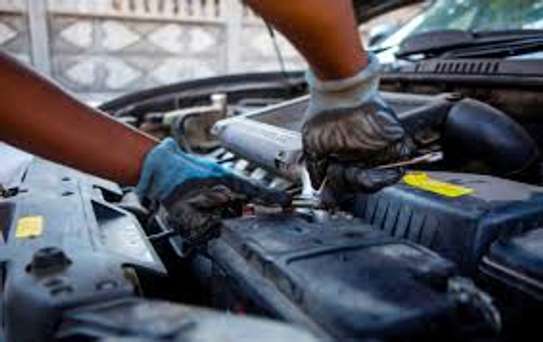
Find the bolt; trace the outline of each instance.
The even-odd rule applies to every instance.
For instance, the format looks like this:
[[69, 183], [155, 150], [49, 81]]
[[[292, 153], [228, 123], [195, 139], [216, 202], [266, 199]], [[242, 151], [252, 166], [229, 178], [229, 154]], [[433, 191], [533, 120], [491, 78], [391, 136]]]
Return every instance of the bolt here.
[[447, 100], [452, 101], [458, 101], [462, 99], [463, 97], [463, 95], [461, 93], [455, 92], [447, 95]]

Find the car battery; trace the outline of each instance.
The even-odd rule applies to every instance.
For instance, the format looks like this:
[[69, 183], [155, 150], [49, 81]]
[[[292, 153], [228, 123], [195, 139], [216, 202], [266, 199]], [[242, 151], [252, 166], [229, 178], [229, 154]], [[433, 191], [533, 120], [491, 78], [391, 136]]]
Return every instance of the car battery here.
[[374, 194], [360, 194], [349, 196], [344, 203], [347, 210], [367, 223], [391, 236], [407, 239], [422, 245], [457, 263], [462, 271], [466, 273], [475, 272], [481, 256], [486, 253], [490, 245], [500, 237], [525, 231], [542, 226], [543, 220], [543, 188], [484, 175], [438, 172], [409, 173], [400, 183]]
[[329, 218], [318, 222], [299, 214], [276, 214], [225, 220], [221, 237], [209, 243], [206, 255], [213, 271], [204, 284], [215, 289], [213, 298], [230, 303], [225, 308], [233, 311], [256, 312], [303, 326], [321, 338], [334, 340], [399, 339], [403, 341], [448, 335], [458, 337], [464, 330], [477, 331], [473, 326], [486, 321], [480, 317], [469, 316], [450, 289], [457, 279], [455, 265], [431, 251], [415, 244], [390, 237], [363, 224], [355, 219]]

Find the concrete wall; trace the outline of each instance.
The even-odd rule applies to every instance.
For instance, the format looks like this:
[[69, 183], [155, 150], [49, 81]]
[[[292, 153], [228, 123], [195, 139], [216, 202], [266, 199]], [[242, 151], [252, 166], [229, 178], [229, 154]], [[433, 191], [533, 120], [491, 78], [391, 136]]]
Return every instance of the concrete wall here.
[[[0, 48], [29, 63], [46, 65], [41, 71], [50, 75], [68, 89], [86, 100], [97, 102], [132, 91], [189, 79], [232, 73], [272, 70], [278, 70], [279, 66], [271, 39], [262, 21], [235, 0], [17, 0], [0, 0]], [[280, 37], [279, 42], [289, 68], [305, 68], [303, 60], [284, 38]], [[47, 40], [45, 52], [33, 46], [33, 40]], [[45, 33], [35, 27], [32, 23], [40, 20], [44, 21]], [[33, 6], [40, 2], [44, 3], [45, 11], [33, 10]]]
[[29, 63], [31, 61], [30, 40], [29, 30], [26, 13], [26, 3], [23, 1], [12, 1], [0, 0], [0, 49], [8, 52], [21, 60]]
[[[51, 76], [76, 95], [87, 101], [98, 102], [132, 91], [189, 79], [231, 73], [279, 70], [278, 59], [271, 39], [263, 22], [237, 0], [0, 0], [0, 48], [33, 65], [44, 73]], [[280, 47], [288, 69], [305, 68], [305, 63], [294, 48], [281, 36], [277, 34]], [[401, 18], [405, 21], [406, 17], [402, 12]]]

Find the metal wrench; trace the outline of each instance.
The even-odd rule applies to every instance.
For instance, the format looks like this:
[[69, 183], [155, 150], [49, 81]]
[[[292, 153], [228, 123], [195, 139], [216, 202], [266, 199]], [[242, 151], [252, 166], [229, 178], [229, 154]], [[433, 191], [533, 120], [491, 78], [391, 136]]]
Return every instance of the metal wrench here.
[[[292, 207], [294, 208], [319, 210], [321, 209], [325, 209], [320, 200], [320, 195], [328, 182], [326, 177], [318, 191], [307, 191], [307, 187], [310, 185], [307, 174], [303, 179], [304, 189], [304, 193], [300, 196], [293, 197]], [[376, 170], [384, 170], [393, 168], [433, 163], [443, 160], [443, 152], [431, 152], [426, 154], [404, 161], [389, 164], [375, 167]]]
[[413, 158], [409, 160], [397, 162], [385, 165], [375, 167], [374, 169], [381, 170], [389, 169], [393, 168], [409, 166], [424, 164], [434, 163], [443, 160], [443, 152], [432, 152]]

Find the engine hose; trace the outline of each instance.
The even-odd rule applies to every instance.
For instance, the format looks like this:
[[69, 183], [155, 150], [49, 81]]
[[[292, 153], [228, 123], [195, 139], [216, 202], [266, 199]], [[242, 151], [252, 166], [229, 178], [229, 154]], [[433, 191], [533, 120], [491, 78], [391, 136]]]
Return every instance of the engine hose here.
[[538, 145], [521, 125], [499, 110], [479, 101], [471, 99], [464, 99], [455, 104], [450, 111], [445, 123], [442, 139], [446, 159], [451, 160], [456, 164], [463, 164], [473, 162], [483, 165], [491, 170], [493, 174], [501, 176], [510, 176], [518, 174], [526, 170], [538, 160], [540, 155]]

